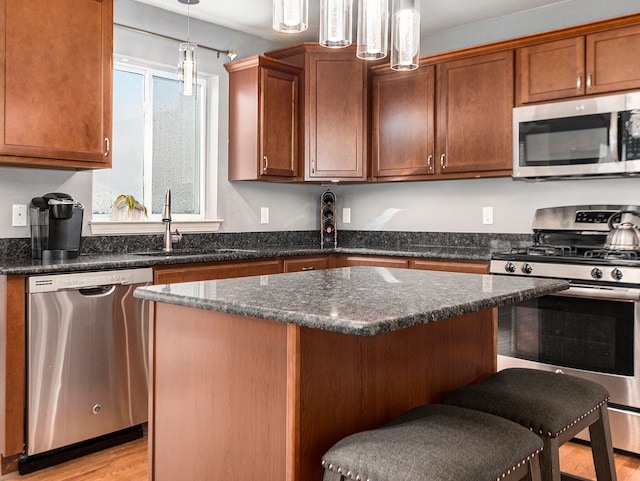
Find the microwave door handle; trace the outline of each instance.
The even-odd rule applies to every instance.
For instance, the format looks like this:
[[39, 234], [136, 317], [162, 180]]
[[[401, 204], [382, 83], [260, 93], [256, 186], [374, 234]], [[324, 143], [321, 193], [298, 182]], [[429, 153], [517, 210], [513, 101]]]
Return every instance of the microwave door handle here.
[[610, 148], [611, 162], [619, 162], [622, 158], [620, 150], [622, 143], [620, 140], [619, 133], [622, 129], [619, 129], [620, 116], [618, 112], [612, 112], [610, 116], [610, 123], [609, 136]]

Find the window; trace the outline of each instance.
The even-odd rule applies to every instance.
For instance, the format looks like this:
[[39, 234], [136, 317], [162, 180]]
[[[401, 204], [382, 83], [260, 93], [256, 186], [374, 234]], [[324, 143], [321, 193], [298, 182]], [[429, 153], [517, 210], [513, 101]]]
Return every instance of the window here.
[[111, 207], [115, 199], [121, 194], [132, 195], [148, 209], [148, 220], [160, 222], [163, 209], [166, 189], [171, 189], [172, 199], [172, 217], [174, 221], [205, 220], [206, 201], [205, 179], [206, 171], [206, 113], [207, 83], [203, 78], [198, 78], [198, 95], [193, 97], [186, 97], [180, 94], [178, 74], [128, 62], [116, 62], [114, 66], [113, 85], [113, 110], [112, 169], [96, 170], [93, 175], [93, 206], [92, 231], [96, 233], [93, 225], [110, 221]]

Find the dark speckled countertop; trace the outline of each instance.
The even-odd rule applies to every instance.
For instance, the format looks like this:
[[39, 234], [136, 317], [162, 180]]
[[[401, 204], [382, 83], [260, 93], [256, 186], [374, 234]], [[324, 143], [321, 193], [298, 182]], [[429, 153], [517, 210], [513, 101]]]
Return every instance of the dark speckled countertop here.
[[186, 264], [185, 263], [226, 261], [281, 257], [313, 255], [334, 253], [436, 258], [449, 259], [488, 260], [490, 253], [486, 248], [435, 246], [408, 246], [404, 248], [388, 247], [322, 249], [306, 246], [273, 246], [271, 247], [246, 248], [192, 249], [182, 252], [178, 250], [171, 255], [153, 255], [138, 253], [84, 254], [75, 259], [60, 261], [51, 261], [33, 260], [29, 258], [0, 259], [0, 275], [20, 274], [29, 275], [46, 274], [60, 272], [71, 272], [114, 269], [127, 269], [137, 267], [147, 267], [155, 265]]
[[210, 281], [151, 286], [137, 289], [134, 296], [153, 301], [296, 324], [301, 326], [355, 335], [369, 336], [509, 304], [551, 293], [568, 288], [567, 281], [543, 279], [371, 267], [343, 268]]

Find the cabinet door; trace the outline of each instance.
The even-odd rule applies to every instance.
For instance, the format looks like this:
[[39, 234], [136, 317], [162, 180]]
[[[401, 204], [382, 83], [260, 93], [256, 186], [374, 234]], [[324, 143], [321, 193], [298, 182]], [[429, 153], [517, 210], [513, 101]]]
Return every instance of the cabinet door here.
[[249, 276], [276, 274], [282, 272], [280, 260], [266, 260], [246, 262], [203, 264], [189, 265], [170, 267], [159, 267], [154, 269], [154, 284], [162, 284], [186, 282], [191, 282]]
[[261, 71], [261, 92], [262, 100], [260, 104], [261, 153], [262, 166], [260, 176], [266, 176], [295, 177], [297, 172], [298, 158], [298, 102], [299, 76], [289, 73], [263, 67]]
[[324, 269], [328, 269], [330, 265], [330, 260], [328, 256], [324, 255], [320, 256], [307, 257], [284, 259], [284, 273]]
[[434, 148], [435, 124], [434, 111], [435, 89], [435, 66], [423, 66], [413, 72], [388, 72], [388, 68], [383, 72], [372, 74], [372, 177], [396, 177], [400, 178], [434, 174]]
[[521, 48], [517, 50], [517, 88], [518, 100], [520, 104], [565, 98], [585, 94], [586, 80], [584, 73], [584, 60], [585, 52], [584, 37], [572, 38], [548, 42]]
[[364, 140], [365, 132], [365, 91], [364, 62], [355, 57], [353, 49], [342, 51], [311, 52], [307, 54], [307, 62], [305, 66], [306, 110], [305, 144], [307, 165], [305, 171], [305, 180], [331, 180], [335, 179], [366, 180]]
[[32, 0], [14, 1], [0, 0], [0, 24], [3, 28], [3, 48], [0, 53], [0, 61], [4, 75], [0, 85], [0, 156], [0, 162], [21, 165], [47, 165], [80, 168], [111, 167], [110, 149], [112, 100], [113, 0], [57, 0], [51, 3]]
[[513, 51], [506, 51], [447, 62], [437, 66], [439, 78], [438, 107], [438, 166], [441, 174], [505, 170], [505, 176], [511, 168], [512, 160], [512, 144], [513, 72]]
[[586, 50], [587, 94], [594, 94], [614, 91], [636, 89], [640, 88], [640, 25], [636, 25], [588, 35], [586, 39]]
[[453, 272], [457, 272], [483, 274], [489, 274], [489, 263], [481, 261], [463, 261], [449, 260], [431, 259], [429, 260], [423, 259], [409, 261], [409, 268], [421, 270], [429, 270]]

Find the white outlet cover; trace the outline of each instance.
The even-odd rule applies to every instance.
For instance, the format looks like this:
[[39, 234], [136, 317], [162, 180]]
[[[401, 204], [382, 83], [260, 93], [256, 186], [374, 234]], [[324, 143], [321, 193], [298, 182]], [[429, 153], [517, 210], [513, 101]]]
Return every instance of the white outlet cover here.
[[27, 205], [21, 205], [13, 204], [12, 226], [16, 227], [20, 227], [27, 226]]
[[269, 222], [269, 208], [267, 207], [261, 207], [261, 224], [268, 224]]
[[343, 208], [342, 222], [345, 224], [349, 224], [351, 221], [351, 212], [350, 208], [344, 207], [346, 208]]

